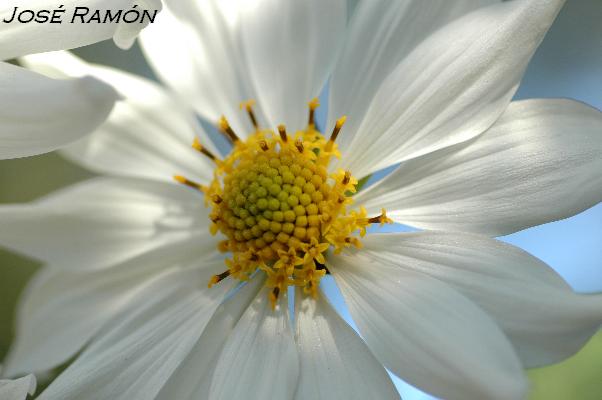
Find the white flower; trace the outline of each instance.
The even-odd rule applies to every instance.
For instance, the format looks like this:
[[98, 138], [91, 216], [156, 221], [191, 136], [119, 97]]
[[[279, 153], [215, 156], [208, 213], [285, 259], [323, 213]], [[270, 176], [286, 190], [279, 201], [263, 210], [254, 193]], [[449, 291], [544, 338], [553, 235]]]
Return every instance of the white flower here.
[[[578, 295], [544, 263], [518, 249], [488, 237], [573, 215], [599, 202], [601, 193], [602, 113], [570, 100], [532, 100], [510, 103], [526, 65], [562, 5], [563, 1], [515, 0], [479, 8], [485, 1], [452, 1], [360, 2], [347, 29], [345, 2], [333, 0], [243, 2], [241, 13], [228, 2], [173, 0], [156, 25], [143, 32], [143, 45], [157, 71], [178, 94], [176, 98], [151, 82], [108, 68], [88, 65], [64, 52], [25, 58], [31, 68], [58, 76], [92, 75], [113, 85], [126, 100], [117, 106], [108, 121], [89, 137], [65, 149], [64, 154], [83, 165], [107, 175], [63, 190], [31, 204], [0, 207], [0, 243], [48, 264], [29, 286], [19, 310], [18, 335], [7, 361], [8, 374], [49, 369], [82, 352], [39, 399], [238, 399], [399, 398], [383, 365], [410, 383], [446, 399], [520, 399], [527, 392], [523, 368], [553, 363], [572, 355], [597, 331], [602, 320], [602, 298], [598, 295]], [[307, 120], [306, 102], [318, 94], [330, 75], [330, 126], [337, 141], [321, 136]], [[360, 339], [315, 289], [326, 268], [331, 272], [364, 339]], [[222, 159], [185, 104], [215, 122], [224, 113], [220, 126], [234, 144], [234, 152]], [[433, 232], [356, 235], [371, 222], [387, 222], [387, 217]], [[399, 168], [378, 184], [350, 198], [355, 179], [400, 162]], [[286, 304], [287, 286], [296, 286], [294, 332]], [[173, 184], [172, 174], [183, 174], [182, 183], [207, 192], [213, 210], [205, 208], [201, 192]], [[255, 275], [233, 295], [227, 295], [239, 280], [259, 268]], [[253, 117], [250, 121], [237, 105], [252, 97], [258, 104], [242, 104]], [[333, 166], [334, 174], [324, 187], [325, 164]], [[295, 212], [292, 230], [285, 228], [290, 209]], [[328, 154], [338, 149], [342, 156], [338, 163]], [[309, 219], [321, 214], [317, 232]], [[365, 204], [368, 216], [355, 206]], [[209, 227], [223, 232], [212, 237]]]
[[5, 400], [26, 400], [28, 394], [34, 395], [36, 388], [36, 379], [32, 374], [27, 376], [13, 380], [0, 380], [0, 399]]
[[[139, 10], [156, 10], [162, 6], [159, 0], [140, 2], [132, 0], [104, 0], [72, 1], [29, 0], [25, 1], [3, 1], [0, 7], [0, 159], [23, 157], [48, 152], [81, 138], [95, 129], [108, 117], [118, 97], [116, 92], [109, 86], [91, 77], [65, 80], [54, 80], [2, 61], [29, 54], [80, 47], [114, 37], [115, 42], [122, 47], [130, 47], [139, 31], [147, 24], [105, 23], [82, 23], [78, 18], [75, 23], [70, 22], [77, 7], [87, 7], [91, 10], [111, 10], [115, 15], [118, 10], [128, 10], [134, 5], [140, 6]], [[55, 15], [64, 22], [56, 23], [19, 22], [18, 15], [21, 11], [26, 11], [23, 21], [27, 21], [31, 13], [27, 10], [37, 13], [46, 9], [50, 14], [41, 14], [51, 18], [54, 11], [64, 11]]]

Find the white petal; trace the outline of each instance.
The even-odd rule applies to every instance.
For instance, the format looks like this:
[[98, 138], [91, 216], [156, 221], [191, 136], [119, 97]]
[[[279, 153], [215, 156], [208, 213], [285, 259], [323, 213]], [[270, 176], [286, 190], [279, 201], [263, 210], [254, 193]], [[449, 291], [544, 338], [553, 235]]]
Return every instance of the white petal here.
[[110, 268], [97, 271], [65, 271], [47, 267], [34, 278], [21, 300], [18, 310], [16, 337], [7, 357], [5, 373], [10, 376], [26, 371], [43, 372], [59, 365], [74, 356], [112, 318], [133, 302], [146, 302], [165, 286], [165, 275], [169, 275], [184, 262], [191, 260], [197, 261], [207, 256], [197, 250], [199, 244], [195, 239], [189, 242], [149, 252], [124, 263]]
[[482, 6], [498, 2], [498, 0], [419, 0], [389, 1], [374, 0], [358, 2], [350, 23], [344, 47], [332, 75], [330, 85], [328, 130], [334, 126], [336, 119], [344, 115], [348, 116], [344, 131], [337, 140], [340, 149], [344, 153], [354, 137], [373, 97], [381, 84], [399, 63], [423, 40], [435, 31], [449, 22]]
[[399, 394], [382, 364], [376, 359], [362, 340], [350, 326], [339, 316], [326, 299], [322, 292], [316, 300], [297, 291], [295, 300], [296, 336], [301, 366], [298, 388], [295, 396], [296, 400], [310, 400], [331, 399], [335, 400], [360, 399], [400, 399]]
[[408, 159], [467, 140], [480, 134], [492, 125], [504, 111], [518, 86], [529, 60], [563, 4], [564, 0], [515, 0], [482, 8], [452, 22], [430, 36], [399, 64], [379, 88], [359, 128], [359, 132], [343, 156], [342, 167], [350, 170], [359, 177]]
[[91, 77], [83, 77], [79, 79], [60, 80], [50, 79], [22, 68], [6, 63], [0, 62], [0, 159], [17, 158], [49, 152], [89, 134], [107, 118], [118, 98], [117, 93], [110, 87]]
[[206, 397], [209, 390], [213, 373], [221, 352], [227, 339], [242, 315], [265, 282], [264, 276], [257, 276], [239, 290], [225, 303], [218, 308], [198, 341], [195, 345], [186, 359], [178, 368], [163, 387], [156, 400], [197, 400]]
[[215, 249], [216, 242], [208, 231], [208, 216], [202, 197], [192, 190], [168, 184], [130, 179], [98, 178], [70, 187], [29, 205], [10, 205], [0, 207], [0, 244], [31, 257], [50, 263], [59, 268], [83, 270], [90, 270], [108, 267], [158, 248], [164, 248], [186, 240], [198, 240], [199, 251], [208, 252]]
[[119, 321], [88, 349], [62, 374], [49, 387], [38, 399], [42, 400], [99, 399], [113, 400], [153, 399], [178, 365], [183, 361], [198, 338], [228, 289], [228, 285], [219, 285], [207, 290], [206, 283], [211, 276], [224, 268], [222, 263], [199, 270], [186, 270], [182, 272], [186, 284], [181, 278], [179, 284], [171, 286], [169, 293], [160, 292], [134, 313], [129, 313]]
[[12, 380], [0, 380], [0, 399], [5, 400], [26, 400], [28, 394], [34, 395], [36, 388], [36, 380], [34, 375], [29, 375], [18, 379]]
[[[211, 122], [217, 122], [221, 115], [225, 115], [239, 136], [244, 138], [247, 132], [252, 132], [252, 126], [245, 113], [239, 109], [239, 103], [249, 99], [256, 98], [242, 57], [240, 40], [237, 36], [240, 29], [238, 12], [226, 14], [224, 8], [231, 2], [224, 0], [206, 0], [202, 1], [184, 0], [166, 0], [163, 12], [157, 17], [157, 21], [142, 32], [140, 40], [145, 55], [158, 76], [165, 82], [201, 115]], [[256, 110], [261, 122], [261, 108]]]
[[40, 72], [53, 76], [74, 76], [91, 75], [113, 86], [125, 100], [118, 103], [110, 117], [91, 135], [64, 149], [63, 154], [75, 162], [97, 172], [147, 178], [173, 182], [173, 175], [183, 175], [200, 183], [206, 183], [211, 180], [214, 164], [191, 147], [194, 137], [198, 136], [202, 144], [217, 155], [216, 149], [191, 112], [163, 89], [149, 80], [110, 68], [88, 64], [68, 52], [57, 52], [26, 57], [22, 59], [27, 66]]
[[471, 299], [492, 316], [510, 339], [526, 367], [534, 367], [557, 362], [577, 352], [598, 329], [602, 323], [602, 295], [578, 295], [550, 268], [543, 262], [516, 247], [482, 236], [471, 234], [435, 232], [419, 232], [421, 233], [370, 235], [363, 240], [365, 247], [361, 252], [375, 264], [419, 271], [444, 281]]
[[296, 388], [299, 371], [299, 360], [291, 329], [286, 296], [282, 296], [279, 305], [273, 311], [268, 300], [268, 289], [260, 291], [237, 324], [225, 345], [214, 372], [209, 398], [213, 400], [222, 399], [243, 399], [279, 400], [292, 399]]
[[504, 235], [532, 226], [572, 216], [602, 201], [602, 113], [585, 105], [569, 100], [526, 100], [512, 103], [501, 118], [486, 132], [474, 141], [406, 162], [381, 182], [358, 196], [357, 201], [366, 205], [370, 212], [379, 212], [382, 207], [388, 209], [388, 215], [396, 221], [426, 229], [459, 230], [495, 235]]
[[477, 306], [451, 287], [426, 275], [409, 270], [386, 267], [374, 262], [361, 251], [356, 254], [330, 257], [330, 269], [344, 297], [353, 318], [372, 352], [387, 368], [411, 384], [436, 396], [448, 399], [522, 399], [526, 393], [527, 385], [520, 362], [507, 339], [492, 320]]
[[[144, 0], [140, 1], [128, 0], [66, 0], [59, 3], [53, 0], [28, 0], [17, 2], [4, 2], [0, 7], [0, 21], [13, 21], [9, 23], [2, 22], [0, 33], [0, 61], [29, 54], [80, 47], [108, 39], [114, 38], [117, 45], [126, 48], [132, 44], [139, 31], [149, 23], [147, 18], [146, 23], [104, 22], [107, 9], [115, 16], [119, 9], [125, 12], [132, 10], [135, 4], [141, 14], [145, 9], [151, 12], [162, 9], [160, 0]], [[23, 23], [31, 18], [31, 13], [25, 13], [22, 17], [22, 22], [13, 16], [16, 7], [18, 7], [17, 15], [24, 10], [32, 10], [37, 14], [42, 10], [50, 10], [49, 14], [38, 15], [37, 20], [43, 21], [45, 16], [52, 18], [52, 12], [56, 10], [65, 10], [60, 18], [63, 23], [39, 23], [33, 22]], [[94, 14], [97, 9], [100, 14], [102, 23], [93, 22], [87, 23]], [[77, 11], [78, 7], [89, 7], [88, 13], [82, 8]], [[75, 15], [84, 15], [84, 22]], [[127, 19], [132, 20], [134, 13]]]
[[345, 1], [337, 0], [324, 1], [320, 0], [288, 1], [274, 0], [259, 0], [246, 8], [241, 17], [244, 48], [247, 62], [260, 104], [263, 108], [271, 127], [284, 123], [292, 130], [304, 129], [307, 124], [308, 101], [319, 95], [330, 73], [343, 41], [347, 14]]

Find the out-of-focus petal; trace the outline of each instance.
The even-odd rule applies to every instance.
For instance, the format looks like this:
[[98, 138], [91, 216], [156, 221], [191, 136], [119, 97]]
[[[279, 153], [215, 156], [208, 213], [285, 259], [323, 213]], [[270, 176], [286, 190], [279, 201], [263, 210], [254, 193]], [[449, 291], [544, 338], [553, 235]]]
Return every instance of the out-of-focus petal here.
[[27, 288], [19, 304], [15, 340], [6, 359], [5, 373], [10, 377], [25, 371], [45, 372], [65, 362], [75, 355], [116, 315], [124, 310], [147, 302], [163, 289], [177, 270], [188, 263], [206, 259], [208, 255], [198, 250], [199, 244], [195, 239], [183, 243], [153, 250], [120, 264], [105, 269], [90, 271], [66, 271], [50, 265], [36, 275]]
[[177, 367], [186, 357], [198, 339], [211, 316], [222, 300], [230, 286], [224, 285], [208, 289], [205, 283], [223, 268], [223, 263], [219, 262], [213, 265], [200, 268], [182, 269], [177, 283], [166, 286], [144, 304], [139, 304], [137, 309], [125, 312], [106, 329], [101, 336], [42, 393], [39, 400], [80, 400], [84, 398], [117, 400], [148, 399], [154, 398]]
[[183, 175], [200, 183], [208, 183], [212, 178], [212, 172], [215, 164], [206, 157], [195, 151], [191, 146], [196, 135], [204, 146], [217, 155], [217, 151], [191, 111], [158, 85], [146, 79], [106, 67], [88, 64], [67, 52], [56, 52], [24, 57], [22, 60], [26, 66], [51, 76], [74, 77], [90, 75], [103, 81], [115, 88], [123, 98], [116, 106], [108, 119], [89, 136], [62, 150], [63, 154], [73, 161], [95, 171], [108, 174], [139, 177], [174, 182], [173, 175]]
[[6, 63], [0, 62], [0, 159], [17, 158], [49, 152], [83, 137], [91, 132], [106, 120], [119, 96], [111, 87], [89, 76], [65, 80], [51, 79], [28, 70]]
[[[165, 0], [165, 8], [157, 18], [156, 22], [142, 32], [140, 40], [144, 52], [150, 64], [164, 82], [169, 86], [200, 115], [216, 124], [221, 116], [225, 115], [234, 129], [240, 137], [245, 137], [253, 128], [245, 112], [240, 110], [239, 105], [242, 101], [256, 98], [243, 58], [240, 31], [239, 7], [230, 0]], [[265, 122], [261, 114], [261, 107], [256, 107], [257, 116], [261, 122]]]
[[163, 183], [130, 179], [98, 178], [69, 187], [31, 204], [21, 205], [9, 205], [0, 207], [0, 244], [31, 257], [51, 264], [57, 268], [80, 270], [91, 270], [109, 267], [158, 248], [167, 248], [180, 242], [197, 239], [199, 251], [209, 252], [215, 251], [217, 241], [209, 234], [207, 210], [204, 206], [202, 197], [191, 189]]
[[36, 389], [36, 379], [34, 375], [28, 375], [21, 378], [13, 380], [0, 380], [0, 399], [5, 400], [26, 400], [28, 394], [33, 395]]

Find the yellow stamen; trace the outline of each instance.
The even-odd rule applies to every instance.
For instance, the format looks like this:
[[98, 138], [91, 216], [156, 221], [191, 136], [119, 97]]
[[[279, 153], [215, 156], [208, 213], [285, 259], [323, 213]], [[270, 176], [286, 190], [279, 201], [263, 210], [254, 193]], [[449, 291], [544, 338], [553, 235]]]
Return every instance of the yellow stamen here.
[[364, 236], [369, 224], [391, 222], [384, 210], [381, 215], [369, 218], [364, 208], [350, 209], [358, 182], [350, 171], [338, 170], [330, 175], [328, 167], [333, 156], [340, 157], [336, 140], [346, 120], [343, 116], [337, 121], [328, 141], [315, 126], [315, 111], [320, 103], [314, 98], [309, 104], [309, 126], [289, 134], [284, 125], [278, 125], [277, 130], [259, 129], [251, 101], [241, 103], [241, 108], [247, 111], [256, 130], [244, 141], [240, 140], [223, 116], [219, 122], [219, 129], [234, 145], [231, 153], [222, 160], [218, 159], [195, 139], [193, 145], [195, 149], [216, 162], [213, 181], [206, 187], [180, 176], [173, 177], [179, 182], [204, 192], [204, 202], [213, 208], [210, 213], [210, 233], [222, 233], [227, 238], [218, 243], [218, 251], [231, 253], [224, 259], [228, 270], [211, 278], [209, 287], [229, 277], [243, 281], [250, 279], [257, 271], [268, 276], [265, 283], [273, 309], [290, 286], [299, 286], [306, 295], [317, 296], [320, 279], [327, 274], [327, 253], [332, 250], [336, 254], [353, 247], [360, 249], [362, 244], [359, 238]]
[[202, 191], [206, 188], [204, 186], [198, 183], [179, 175], [175, 175], [173, 178], [179, 183], [183, 184], [190, 187], [200, 191]]
[[214, 285], [220, 282], [224, 279], [230, 276], [230, 270], [227, 270], [222, 273], [217, 275], [214, 275], [210, 280], [208, 284], [208, 288], [210, 288]]
[[383, 209], [381, 209], [381, 215], [374, 217], [368, 219], [368, 222], [373, 224], [377, 223], [381, 226], [382, 226], [387, 223], [390, 223], [388, 224], [395, 222], [391, 219], [386, 216], [386, 211], [383, 207]]
[[245, 109], [252, 123], [252, 124], [256, 130], [259, 128], [257, 120], [253, 110], [253, 105], [254, 107], [256, 101], [251, 99], [241, 103], [240, 106], [241, 109]]
[[342, 128], [346, 121], [347, 116], [343, 116], [337, 120], [334, 128], [332, 133], [326, 146], [326, 151], [331, 151], [334, 143], [336, 140]]
[[211, 159], [212, 161], [216, 162], [217, 160], [216, 156], [203, 146], [201, 144], [198, 138], [195, 137], [193, 142], [192, 147], [199, 152]]
[[236, 143], [240, 140], [231, 127], [225, 116], [222, 116], [219, 122], [219, 128], [222, 133], [226, 135], [226, 136], [232, 143]]
[[318, 98], [313, 98], [308, 104], [309, 108], [309, 112], [308, 125], [311, 126], [315, 126], [315, 110], [320, 106]]

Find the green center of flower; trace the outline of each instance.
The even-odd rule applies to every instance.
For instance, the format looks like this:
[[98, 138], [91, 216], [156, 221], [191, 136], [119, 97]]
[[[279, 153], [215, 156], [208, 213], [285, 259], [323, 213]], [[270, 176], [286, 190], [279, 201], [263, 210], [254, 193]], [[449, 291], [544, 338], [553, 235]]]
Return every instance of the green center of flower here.
[[266, 285], [272, 289], [270, 295], [273, 307], [282, 292], [292, 285], [303, 287], [305, 293], [316, 297], [319, 281], [328, 272], [324, 254], [331, 246], [336, 254], [346, 247], [362, 247], [354, 232], [363, 237], [368, 224], [391, 222], [384, 212], [378, 217], [368, 218], [364, 209], [348, 212], [358, 181], [346, 170], [328, 174], [328, 165], [333, 157], [340, 157], [335, 141], [345, 121], [345, 117], [338, 120], [328, 141], [314, 126], [314, 112], [318, 104], [316, 99], [309, 103], [310, 111], [308, 127], [292, 136], [288, 135], [284, 126], [278, 126], [278, 134], [270, 130], [259, 129], [252, 107], [252, 102], [243, 103], [256, 129], [245, 142], [240, 140], [223, 117], [220, 122], [220, 130], [232, 142], [233, 150], [224, 160], [219, 160], [195, 140], [193, 147], [216, 162], [213, 180], [208, 188], [178, 176], [177, 181], [204, 191], [207, 204], [212, 203], [211, 232], [223, 234], [226, 239], [219, 244], [220, 251], [232, 253], [226, 260], [227, 271], [212, 278], [209, 287], [228, 277], [246, 281], [258, 270], [264, 271], [268, 277]]
[[328, 176], [326, 169], [303, 156], [292, 151], [281, 151], [274, 149], [268, 149], [242, 158], [233, 170], [224, 179], [223, 199], [216, 207], [217, 224], [220, 231], [228, 237], [236, 249], [242, 250], [253, 249], [258, 251], [265, 260], [276, 260], [278, 250], [287, 250], [291, 247], [299, 247], [301, 243], [309, 243], [311, 238], [320, 239], [320, 227], [324, 217], [331, 214], [332, 206], [330, 200], [334, 187], [327, 182]]

